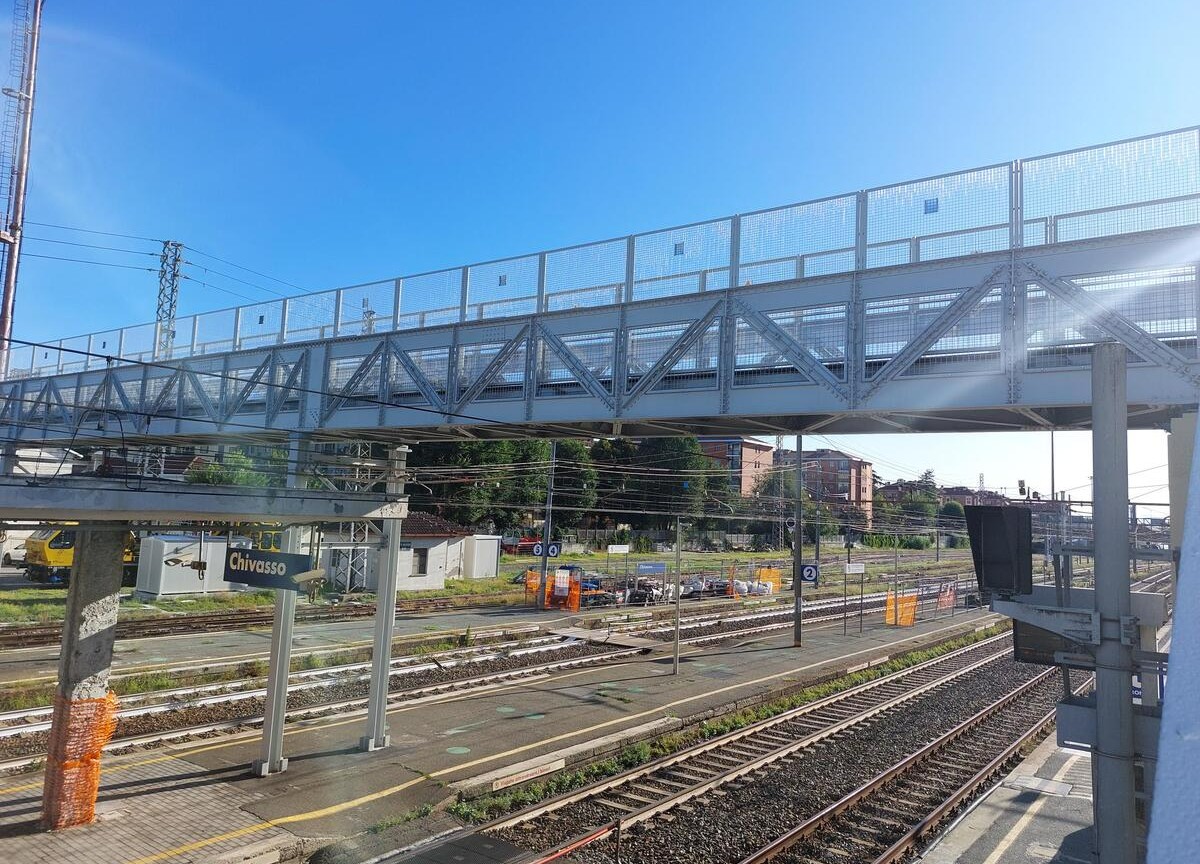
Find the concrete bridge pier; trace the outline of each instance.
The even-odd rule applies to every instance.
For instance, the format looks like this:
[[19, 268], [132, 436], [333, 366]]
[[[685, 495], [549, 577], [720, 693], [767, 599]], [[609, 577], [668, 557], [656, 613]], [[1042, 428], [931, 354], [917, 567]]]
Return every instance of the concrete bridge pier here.
[[53, 830], [92, 822], [100, 775], [100, 753], [115, 728], [115, 699], [108, 691], [123, 566], [125, 530], [78, 530], [69, 589], [58, 677], [49, 737], [42, 806], [42, 825]]

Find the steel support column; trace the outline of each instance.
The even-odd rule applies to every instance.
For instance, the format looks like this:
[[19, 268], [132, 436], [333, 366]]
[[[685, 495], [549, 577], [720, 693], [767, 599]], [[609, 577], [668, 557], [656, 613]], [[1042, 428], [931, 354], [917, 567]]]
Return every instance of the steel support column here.
[[[360, 750], [372, 751], [390, 746], [390, 737], [387, 733], [387, 697], [389, 689], [391, 648], [394, 630], [401, 530], [402, 522], [398, 519], [388, 519], [383, 522], [383, 539], [377, 588], [371, 675], [368, 699], [367, 732], [359, 741]], [[392, 448], [387, 485], [388, 496], [396, 496], [404, 493], [404, 474], [409, 447], [405, 446]]]
[[1096, 651], [1097, 730], [1093, 761], [1095, 768], [1096, 836], [1099, 864], [1133, 864], [1137, 859], [1137, 834], [1135, 798], [1131, 646], [1122, 639], [1123, 623], [1129, 620], [1131, 603], [1129, 573], [1126, 348], [1117, 342], [1096, 344], [1092, 359], [1092, 433], [1093, 449], [1096, 610], [1101, 618], [1101, 641]]
[[793, 555], [794, 627], [794, 647], [802, 647], [802, 586], [801, 575], [803, 558], [802, 554], [803, 536], [803, 511], [802, 502], [804, 487], [804, 468], [802, 435], [798, 434], [796, 440], [796, 469], [795, 480], [796, 486], [794, 504]]
[[1186, 524], [1185, 520], [1193, 455], [1194, 440], [1196, 436], [1197, 413], [1190, 412], [1171, 420], [1168, 441], [1168, 471], [1170, 511], [1170, 548], [1177, 563], [1182, 545]]

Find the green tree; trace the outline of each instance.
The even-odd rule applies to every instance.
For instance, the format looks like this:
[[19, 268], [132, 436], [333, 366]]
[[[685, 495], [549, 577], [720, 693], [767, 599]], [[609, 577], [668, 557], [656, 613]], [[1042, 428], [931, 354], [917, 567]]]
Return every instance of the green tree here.
[[965, 541], [965, 511], [962, 504], [953, 500], [947, 500], [939, 509], [938, 514], [939, 524], [944, 535], [946, 548], [954, 548], [967, 545]]
[[556, 466], [554, 474], [555, 502], [574, 509], [556, 511], [554, 517], [555, 525], [560, 528], [577, 527], [597, 503], [597, 483], [598, 473], [592, 462], [590, 450], [584, 442], [578, 439], [564, 439], [558, 441]]
[[272, 475], [277, 472], [267, 472], [259, 469], [254, 460], [238, 448], [231, 448], [226, 450], [220, 461], [207, 461], [189, 468], [185, 473], [185, 481], [190, 484], [259, 487], [278, 486], [282, 484]]
[[632, 517], [643, 528], [666, 528], [673, 523], [673, 516], [659, 514], [677, 512], [695, 514], [703, 511], [707, 487], [705, 471], [709, 466], [709, 461], [702, 452], [696, 437], [645, 438], [637, 445], [635, 476], [630, 485], [644, 515]]
[[632, 494], [632, 472], [637, 456], [637, 444], [629, 439], [619, 438], [605, 438], [594, 442], [590, 449], [590, 457], [597, 476], [596, 482], [595, 519], [609, 527], [616, 527], [617, 523], [630, 521], [624, 514], [608, 514], [605, 507], [613, 509], [626, 509]]

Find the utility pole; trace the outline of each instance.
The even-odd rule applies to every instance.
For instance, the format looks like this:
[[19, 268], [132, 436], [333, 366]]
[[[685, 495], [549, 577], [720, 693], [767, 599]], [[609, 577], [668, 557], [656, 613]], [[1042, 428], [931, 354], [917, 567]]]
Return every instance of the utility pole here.
[[[33, 0], [31, 16], [28, 4], [17, 6], [18, 12], [14, 17], [13, 54], [14, 60], [19, 52], [22, 58], [20, 89], [15, 91], [5, 87], [4, 95], [16, 100], [18, 120], [15, 132], [15, 163], [13, 167], [14, 177], [9, 191], [8, 210], [9, 223], [0, 234], [0, 240], [6, 248], [2, 290], [0, 288], [0, 379], [7, 377], [17, 276], [20, 256], [26, 198], [30, 145], [43, 0]], [[26, 10], [26, 22], [19, 21], [22, 7]], [[17, 32], [22, 23], [26, 25], [24, 32]]]
[[557, 447], [557, 439], [551, 439], [550, 467], [548, 472], [544, 523], [542, 533], [539, 587], [537, 601], [537, 609], [545, 609], [545, 600], [547, 581], [549, 545], [551, 541], [553, 497], [554, 491], [554, 475], [556, 463]]
[[677, 675], [679, 670], [680, 642], [680, 602], [681, 580], [682, 517], [677, 514], [675, 528], [675, 585], [674, 608], [674, 636], [673, 659], [673, 674]]
[[180, 272], [183, 261], [181, 243], [177, 241], [165, 240], [160, 257], [159, 280], [156, 314], [157, 337], [155, 359], [170, 359], [175, 335], [176, 310], [179, 293]]

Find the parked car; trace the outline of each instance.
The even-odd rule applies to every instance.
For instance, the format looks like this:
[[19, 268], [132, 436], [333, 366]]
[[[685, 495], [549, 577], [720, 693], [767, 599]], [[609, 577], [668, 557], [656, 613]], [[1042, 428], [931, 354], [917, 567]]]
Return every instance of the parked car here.
[[617, 595], [609, 591], [595, 590], [593, 591], [582, 591], [580, 599], [580, 604], [581, 608], [586, 608], [602, 606], [613, 606], [617, 605]]

